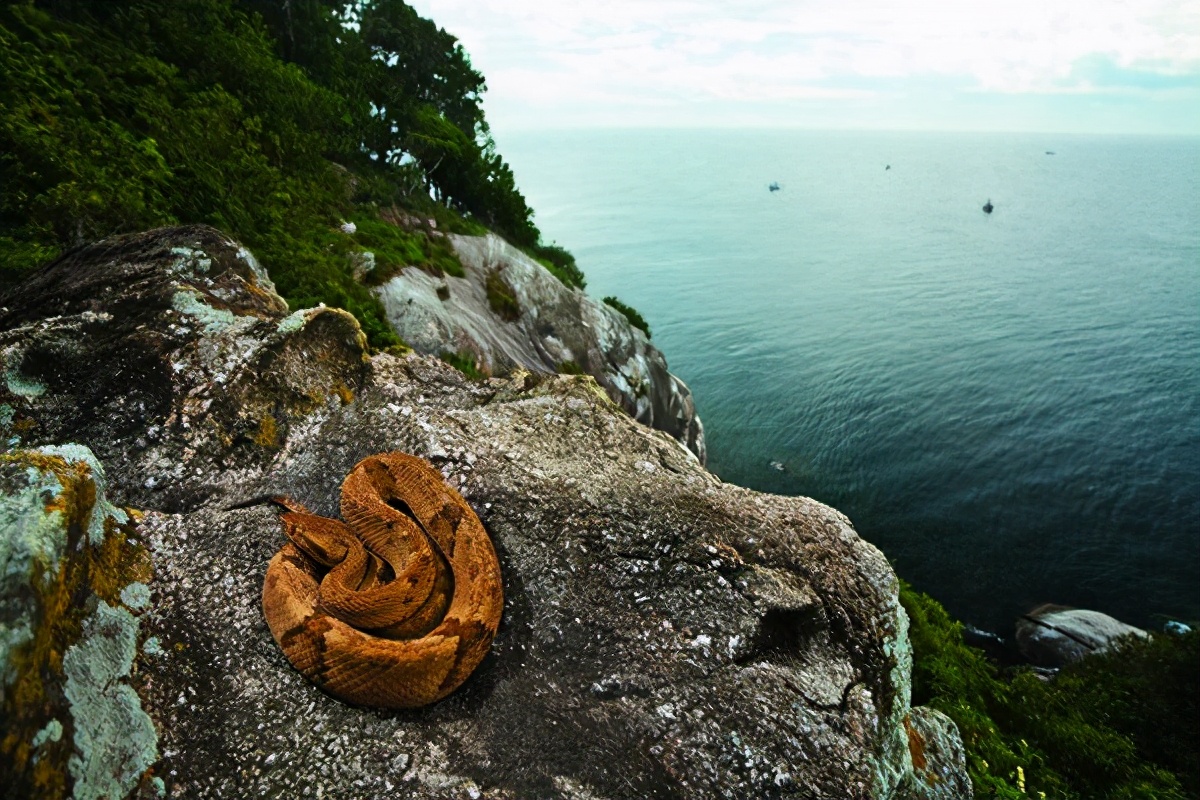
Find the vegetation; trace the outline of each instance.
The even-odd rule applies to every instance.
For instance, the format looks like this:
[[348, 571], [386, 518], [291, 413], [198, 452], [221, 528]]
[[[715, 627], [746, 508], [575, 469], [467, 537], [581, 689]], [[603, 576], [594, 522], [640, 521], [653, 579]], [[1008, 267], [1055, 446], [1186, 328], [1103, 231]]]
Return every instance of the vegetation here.
[[910, 617], [914, 656], [913, 703], [927, 705], [946, 713], [957, 723], [967, 749], [968, 767], [978, 798], [1014, 798], [1038, 797], [1089, 800], [1179, 800], [1200, 796], [1200, 730], [1200, 630], [1181, 635], [1160, 634], [1147, 641], [1129, 639], [1110, 652], [1089, 657], [1060, 671], [1051, 681], [1024, 668], [1002, 673], [982, 652], [963, 643], [960, 627], [935, 600], [904, 585], [900, 598]]
[[529, 253], [543, 266], [561, 282], [568, 287], [582, 289], [586, 288], [586, 281], [583, 273], [578, 267], [572, 254], [555, 244], [549, 245], [538, 245], [528, 249]]
[[443, 361], [457, 369], [470, 378], [477, 380], [481, 380], [486, 377], [483, 372], [479, 369], [474, 355], [469, 351], [463, 350], [458, 352], [441, 352], [440, 357]]
[[211, 223], [252, 247], [293, 308], [324, 303], [354, 312], [376, 348], [396, 344], [377, 298], [354, 277], [356, 254], [366, 248], [377, 255], [369, 280], [383, 281], [403, 265], [416, 264], [435, 273], [462, 274], [440, 231], [479, 232], [486, 226], [552, 265], [563, 282], [584, 285], [570, 253], [542, 244], [530, 210], [490, 136], [481, 103], [485, 82], [455, 39], [399, 0], [6, 0], [0, 7], [0, 284], [69, 248], [108, 235], [176, 223]]
[[361, 248], [374, 254], [376, 266], [366, 278], [368, 282], [376, 285], [385, 282], [406, 266], [415, 265], [436, 276], [447, 274], [462, 278], [465, 273], [462, 265], [446, 238], [426, 229], [408, 229], [370, 214], [361, 213], [352, 218], [356, 228], [353, 239]]
[[582, 367], [574, 360], [564, 360], [558, 364], [557, 369], [558, 373], [566, 375], [581, 375], [586, 374]]
[[614, 296], [603, 297], [603, 302], [623, 314], [630, 324], [644, 333], [648, 339], [652, 336], [648, 323], [637, 310], [627, 305]]
[[486, 295], [491, 309], [504, 321], [509, 322], [517, 320], [521, 314], [521, 308], [515, 297], [515, 292], [506, 281], [498, 268], [492, 268], [487, 273], [485, 283]]

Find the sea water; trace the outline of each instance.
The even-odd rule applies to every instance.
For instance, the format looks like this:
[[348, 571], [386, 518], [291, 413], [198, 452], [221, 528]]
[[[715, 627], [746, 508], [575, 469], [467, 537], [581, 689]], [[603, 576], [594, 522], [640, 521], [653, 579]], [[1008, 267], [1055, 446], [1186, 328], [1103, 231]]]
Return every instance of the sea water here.
[[1141, 626], [1158, 626], [1164, 617], [1200, 617], [1200, 139], [1045, 135], [753, 131], [595, 131], [513, 133], [499, 142], [544, 234], [575, 253], [593, 296], [616, 295], [644, 314], [673, 371], [691, 386], [708, 436], [709, 468], [723, 479], [763, 491], [812, 497], [846, 512], [862, 536], [882, 549], [900, 574], [968, 623], [1004, 633], [1017, 615], [1044, 601], [1094, 608]]

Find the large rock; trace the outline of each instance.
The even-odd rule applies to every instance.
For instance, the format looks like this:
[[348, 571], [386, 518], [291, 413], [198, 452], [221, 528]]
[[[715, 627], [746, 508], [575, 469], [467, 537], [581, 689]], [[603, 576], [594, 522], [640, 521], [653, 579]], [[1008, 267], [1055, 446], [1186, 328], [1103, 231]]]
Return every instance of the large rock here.
[[1132, 636], [1147, 637], [1147, 632], [1097, 611], [1045, 604], [1022, 616], [1016, 623], [1016, 638], [1019, 652], [1035, 665], [1052, 668], [1061, 667], [1092, 653], [1104, 651], [1122, 637]]
[[[88, 615], [63, 632], [56, 646], [70, 654], [102, 634], [116, 640], [102, 674], [134, 722], [147, 713], [158, 741], [107, 749], [101, 767], [120, 781], [96, 791], [68, 765], [84, 758], [68, 703], [28, 705], [6, 693], [4, 727], [27, 756], [20, 763], [5, 749], [6, 771], [28, 786], [37, 766], [79, 797], [162, 790], [172, 797], [279, 796], [469, 798], [789, 797], [912, 798], [970, 796], [954, 724], [936, 712], [909, 708], [910, 649], [895, 578], [885, 559], [836, 511], [811, 500], [763, 495], [720, 482], [673, 438], [635, 423], [588, 377], [541, 376], [519, 371], [506, 380], [473, 381], [432, 357], [368, 356], [354, 319], [321, 308], [288, 316], [242, 248], [209, 228], [184, 228], [110, 240], [53, 265], [0, 302], [0, 349], [6, 361], [0, 420], [12, 448], [34, 449], [69, 440], [90, 447], [106, 465], [108, 486], [88, 496], [146, 509], [118, 563], [120, 577], [95, 590]], [[323, 694], [291, 668], [266, 629], [258, 603], [267, 560], [284, 541], [275, 512], [255, 499], [282, 492], [325, 514], [336, 513], [340, 480], [360, 457], [389, 449], [415, 453], [434, 463], [480, 515], [495, 543], [504, 575], [505, 613], [492, 652], [459, 692], [426, 710], [386, 713], [347, 706]], [[53, 665], [53, 649], [33, 651], [19, 636], [5, 649], [6, 668]], [[5, 585], [5, 611], [37, 628], [39, 596]], [[41, 478], [23, 467], [0, 488], [26, 498]], [[5, 517], [0, 541], [30, 539], [19, 514]], [[82, 557], [61, 542], [48, 547], [65, 564]], [[39, 761], [29, 754], [53, 739], [56, 757]], [[51, 501], [22, 500], [33, 520]]]
[[[612, 399], [640, 422], [664, 431], [680, 441], [705, 462], [704, 432], [688, 386], [669, 371], [664, 355], [619, 312], [576, 289], [568, 288], [534, 260], [491, 233], [482, 237], [453, 235], [449, 237], [464, 267], [465, 277], [437, 277], [411, 267], [377, 289], [392, 327], [419, 353], [437, 355], [444, 352], [469, 352], [488, 374], [503, 376], [518, 368], [537, 373], [558, 373], [569, 363], [592, 375]], [[516, 301], [518, 315], [507, 320], [494, 310], [488, 298], [487, 283], [492, 275]]]

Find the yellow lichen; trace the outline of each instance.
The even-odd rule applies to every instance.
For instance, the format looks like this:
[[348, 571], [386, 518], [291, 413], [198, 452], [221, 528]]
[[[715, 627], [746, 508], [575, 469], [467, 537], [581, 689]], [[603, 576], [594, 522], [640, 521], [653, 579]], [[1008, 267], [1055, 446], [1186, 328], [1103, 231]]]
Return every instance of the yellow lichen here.
[[[54, 798], [66, 796], [66, 763], [73, 750], [73, 727], [64, 695], [63, 653], [79, 638], [92, 595], [115, 604], [123, 588], [134, 581], [148, 581], [152, 572], [149, 552], [127, 540], [133, 525], [120, 525], [110, 517], [104, 521], [105, 538], [98, 544], [89, 543], [87, 532], [97, 501], [96, 485], [85, 462], [29, 451], [0, 456], [0, 463], [18, 463], [44, 473], [53, 473], [61, 487], [46, 503], [45, 514], [59, 513], [66, 540], [65, 555], [56, 566], [34, 562], [29, 580], [37, 610], [32, 638], [10, 653], [13, 681], [6, 689], [0, 714], [6, 721], [6, 731], [0, 742], [0, 762], [18, 785], [28, 787], [31, 796]], [[61, 738], [41, 742], [34, 759], [34, 736], [53, 718], [66, 728]]]
[[271, 414], [267, 413], [260, 419], [259, 428], [252, 440], [257, 444], [264, 447], [272, 447], [277, 446], [279, 433], [275, 419]]
[[344, 384], [339, 382], [334, 386], [334, 391], [341, 399], [343, 405], [349, 405], [355, 398], [354, 392]]

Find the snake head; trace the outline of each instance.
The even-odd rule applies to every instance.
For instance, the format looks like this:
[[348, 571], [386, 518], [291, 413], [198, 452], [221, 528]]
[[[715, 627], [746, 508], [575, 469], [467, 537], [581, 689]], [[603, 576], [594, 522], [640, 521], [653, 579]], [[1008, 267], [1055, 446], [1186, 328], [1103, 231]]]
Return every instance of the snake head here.
[[348, 554], [353, 536], [342, 523], [331, 519], [305, 513], [288, 512], [281, 515], [286, 534], [291, 542], [309, 558], [327, 568], [331, 568], [342, 562]]

